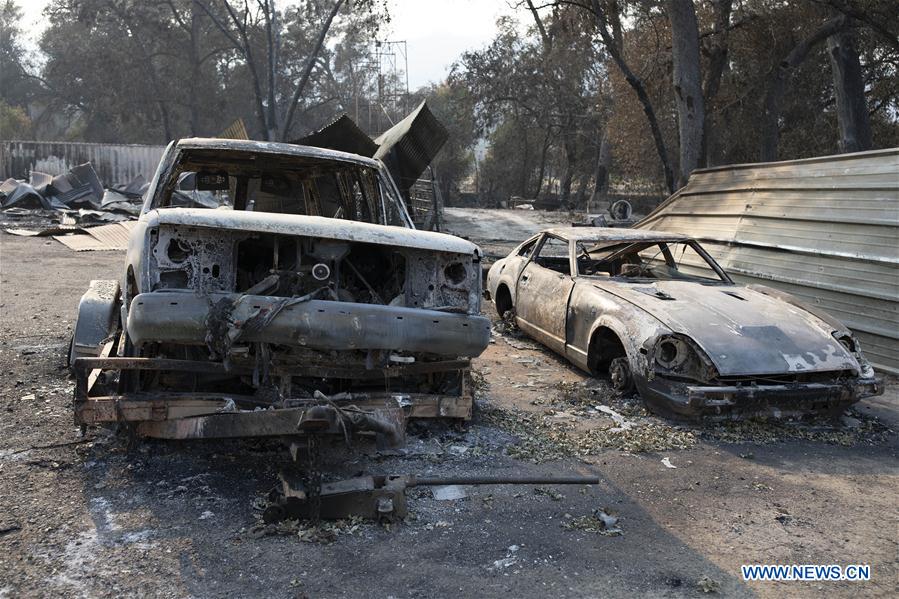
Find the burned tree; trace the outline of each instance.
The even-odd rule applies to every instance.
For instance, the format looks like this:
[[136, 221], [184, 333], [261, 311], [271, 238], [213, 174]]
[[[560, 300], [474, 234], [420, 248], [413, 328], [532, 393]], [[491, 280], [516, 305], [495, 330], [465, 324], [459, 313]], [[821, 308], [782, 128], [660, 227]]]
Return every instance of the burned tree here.
[[853, 42], [853, 33], [848, 30], [843, 30], [827, 38], [827, 50], [832, 69], [834, 92], [839, 130], [839, 150], [844, 153], [868, 150], [872, 147], [871, 131], [865, 94], [865, 86], [858, 54]]
[[680, 160], [677, 187], [685, 185], [691, 171], [701, 165], [703, 154], [703, 145], [705, 118], [705, 110], [699, 52], [699, 36], [695, 11], [692, 0], [668, 0], [667, 5], [672, 36], [673, 86], [678, 115], [679, 143]]

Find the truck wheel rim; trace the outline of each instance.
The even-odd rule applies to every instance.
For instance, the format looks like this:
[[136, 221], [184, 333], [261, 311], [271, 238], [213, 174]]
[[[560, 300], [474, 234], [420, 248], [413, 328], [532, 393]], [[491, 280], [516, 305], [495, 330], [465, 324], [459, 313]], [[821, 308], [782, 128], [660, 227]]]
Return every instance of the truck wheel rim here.
[[617, 358], [610, 363], [610, 377], [613, 387], [617, 390], [622, 390], [628, 388], [630, 381], [630, 375], [629, 366], [626, 360], [627, 359]]

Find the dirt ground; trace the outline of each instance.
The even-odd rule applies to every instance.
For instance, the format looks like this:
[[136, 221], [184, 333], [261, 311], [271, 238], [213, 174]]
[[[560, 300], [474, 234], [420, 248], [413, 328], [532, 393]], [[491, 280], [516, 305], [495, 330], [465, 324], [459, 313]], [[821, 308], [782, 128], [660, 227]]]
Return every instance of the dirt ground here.
[[443, 230], [475, 242], [481, 247], [488, 263], [507, 254], [521, 242], [545, 228], [557, 226], [571, 226], [573, 222], [583, 222], [585, 215], [559, 211], [471, 208], [448, 207], [443, 210]]
[[[478, 414], [469, 426], [415, 426], [410, 433], [408, 447], [397, 455], [380, 454], [367, 445], [350, 451], [334, 445], [328, 468], [334, 477], [359, 473], [559, 475], [597, 474], [602, 483], [594, 487], [466, 487], [466, 498], [439, 502], [427, 488], [410, 490], [410, 517], [390, 527], [362, 522], [340, 522], [312, 541], [303, 526], [259, 527], [259, 505], [280, 467], [290, 467], [287, 451], [271, 442], [142, 443], [131, 448], [120, 438], [91, 431], [81, 440], [70, 413], [72, 383], [63, 364], [79, 298], [92, 278], [117, 278], [124, 257], [119, 252], [74, 253], [53, 240], [0, 235], [0, 575], [0, 597], [249, 597], [448, 597], [550, 596], [571, 597], [819, 596], [895, 596], [899, 588], [897, 496], [899, 489], [897, 381], [890, 378], [885, 396], [862, 402], [843, 426], [697, 428], [673, 425], [646, 415], [636, 402], [614, 398], [603, 382], [591, 380], [499, 323], [492, 344], [478, 361]], [[870, 564], [871, 582], [747, 583], [740, 578], [740, 564]], [[621, 535], [596, 532], [594, 510], [617, 514]]]

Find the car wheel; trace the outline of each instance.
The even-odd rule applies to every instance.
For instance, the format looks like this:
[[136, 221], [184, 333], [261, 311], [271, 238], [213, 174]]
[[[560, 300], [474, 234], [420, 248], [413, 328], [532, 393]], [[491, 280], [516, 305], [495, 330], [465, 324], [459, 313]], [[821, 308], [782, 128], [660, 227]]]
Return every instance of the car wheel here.
[[611, 362], [609, 366], [609, 372], [611, 384], [614, 390], [622, 394], [630, 394], [634, 389], [634, 384], [628, 359], [625, 357], [616, 357]]

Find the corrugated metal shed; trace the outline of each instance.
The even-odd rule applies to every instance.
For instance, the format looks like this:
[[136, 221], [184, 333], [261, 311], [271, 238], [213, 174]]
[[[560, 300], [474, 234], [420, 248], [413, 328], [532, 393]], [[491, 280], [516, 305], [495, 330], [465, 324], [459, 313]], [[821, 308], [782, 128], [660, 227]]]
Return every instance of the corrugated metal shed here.
[[739, 165], [697, 170], [691, 175], [689, 183], [634, 226], [641, 228], [682, 233], [697, 237], [734, 279], [744, 283], [762, 283], [788, 292], [844, 321], [857, 335], [869, 360], [883, 370], [899, 374], [899, 148], [783, 162]]
[[87, 162], [91, 163], [105, 186], [128, 183], [138, 175], [142, 175], [148, 180], [152, 178], [166, 146], [123, 144], [109, 144], [69, 142], [21, 141], [0, 141], [0, 180], [10, 177], [28, 180], [30, 172], [34, 170], [56, 175], [68, 172], [71, 168]]

